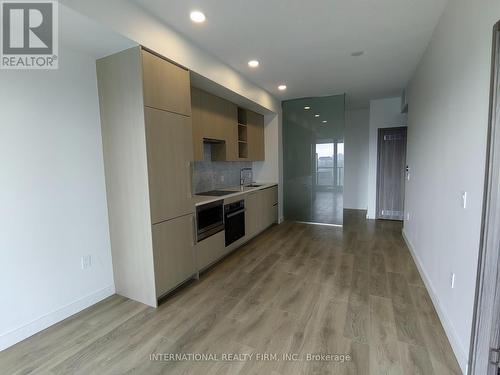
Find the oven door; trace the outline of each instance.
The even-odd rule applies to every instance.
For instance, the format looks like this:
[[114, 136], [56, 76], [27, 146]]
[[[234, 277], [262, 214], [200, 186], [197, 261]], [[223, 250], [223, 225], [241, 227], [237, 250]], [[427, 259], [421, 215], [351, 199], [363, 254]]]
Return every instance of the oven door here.
[[226, 247], [241, 238], [245, 236], [245, 211], [244, 204], [241, 204], [241, 206], [231, 209], [225, 208], [225, 245]]

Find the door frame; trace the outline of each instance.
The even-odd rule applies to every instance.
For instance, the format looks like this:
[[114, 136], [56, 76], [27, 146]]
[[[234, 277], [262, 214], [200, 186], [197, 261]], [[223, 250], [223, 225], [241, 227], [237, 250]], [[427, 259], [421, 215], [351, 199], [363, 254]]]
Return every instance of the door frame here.
[[486, 167], [480, 247], [479, 252], [475, 300], [469, 359], [469, 375], [484, 375], [487, 368], [489, 374], [498, 373], [490, 363], [490, 354], [491, 346], [498, 342], [499, 329], [498, 322], [498, 317], [500, 313], [500, 276], [498, 264], [500, 257], [500, 93], [498, 89], [500, 82], [500, 20], [494, 27], [493, 36], [491, 83]]
[[[376, 181], [376, 204], [375, 219], [380, 220], [392, 220], [390, 219], [382, 218], [379, 214], [379, 204], [380, 182], [380, 168], [381, 146], [383, 142], [382, 134], [386, 130], [399, 130], [406, 129], [406, 140], [407, 138], [408, 126], [398, 126], [396, 127], [378, 128], [377, 137], [377, 158]], [[407, 148], [407, 143], [405, 146], [405, 160], [406, 158]], [[403, 190], [402, 195], [404, 198], [405, 193]], [[405, 189], [404, 184], [403, 185], [403, 189]], [[404, 205], [404, 200], [402, 204]], [[404, 206], [403, 210], [404, 213]], [[405, 161], [406, 166], [406, 160]]]

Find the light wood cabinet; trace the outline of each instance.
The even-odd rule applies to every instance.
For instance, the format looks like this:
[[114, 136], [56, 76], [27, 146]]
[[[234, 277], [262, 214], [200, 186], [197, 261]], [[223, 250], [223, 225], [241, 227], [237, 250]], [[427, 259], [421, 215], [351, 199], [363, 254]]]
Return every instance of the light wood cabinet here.
[[246, 236], [250, 239], [268, 227], [277, 222], [278, 212], [278, 207], [277, 203], [278, 197], [277, 191], [277, 186], [251, 192], [247, 194], [245, 204], [246, 211], [245, 214], [245, 222]]
[[204, 157], [204, 146], [203, 127], [202, 116], [203, 110], [201, 102], [201, 91], [193, 87], [191, 89], [192, 121], [192, 136], [193, 152], [194, 160], [199, 161], [203, 161]]
[[171, 290], [195, 273], [193, 222], [194, 205], [191, 197], [190, 164], [193, 160], [190, 82], [188, 71], [139, 47], [134, 48], [97, 60], [97, 70], [107, 197], [114, 279], [117, 293], [140, 302], [156, 307], [158, 297]]
[[278, 210], [278, 191], [277, 187], [272, 187], [261, 190], [263, 196], [262, 200], [263, 204], [261, 221], [264, 229], [273, 224], [277, 222]]
[[156, 284], [156, 296], [160, 297], [184, 281], [197, 272], [194, 251], [194, 216], [190, 214], [157, 224], [153, 225], [152, 232], [154, 255], [155, 280]]
[[143, 77], [144, 105], [150, 107], [190, 116], [191, 114], [190, 81], [189, 72], [185, 69], [181, 68], [146, 50], [142, 50], [142, 67]]
[[261, 191], [255, 191], [247, 194], [245, 202], [245, 234], [248, 239], [253, 237], [260, 232], [261, 226], [262, 225], [261, 221], [263, 204], [262, 195]]
[[263, 115], [247, 110], [247, 139], [248, 159], [254, 161], [261, 161], [265, 160], [265, 149], [264, 126], [264, 119]]
[[203, 142], [211, 140], [212, 156], [212, 160], [217, 161], [236, 161], [240, 160], [238, 152], [238, 107], [234, 103], [199, 89], [191, 87], [191, 95], [193, 127], [193, 138], [194, 156], [195, 160], [203, 160]]
[[237, 106], [234, 104], [226, 100], [222, 104], [223, 112], [222, 125], [224, 129], [226, 136], [225, 140], [226, 146], [226, 161], [235, 161], [239, 160], [238, 151], [238, 134], [237, 111]]
[[198, 270], [202, 270], [223, 256], [225, 252], [225, 233], [226, 232], [222, 231], [197, 243], [195, 247], [198, 267]]
[[153, 224], [187, 214], [193, 211], [193, 207], [191, 187], [191, 161], [193, 157], [192, 140], [191, 118], [173, 113], [146, 107], [145, 112], [145, 118], [148, 164], [148, 168], [151, 214], [151, 219]]

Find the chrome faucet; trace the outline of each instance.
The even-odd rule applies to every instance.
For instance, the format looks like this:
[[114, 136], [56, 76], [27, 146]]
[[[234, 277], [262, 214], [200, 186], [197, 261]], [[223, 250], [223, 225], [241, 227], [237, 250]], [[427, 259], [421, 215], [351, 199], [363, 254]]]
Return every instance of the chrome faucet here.
[[245, 175], [244, 177], [245, 172], [251, 172], [249, 173], [250, 177], [250, 184], [252, 183], [253, 179], [253, 172], [252, 168], [242, 168], [240, 171], [240, 186], [246, 185], [245, 184]]

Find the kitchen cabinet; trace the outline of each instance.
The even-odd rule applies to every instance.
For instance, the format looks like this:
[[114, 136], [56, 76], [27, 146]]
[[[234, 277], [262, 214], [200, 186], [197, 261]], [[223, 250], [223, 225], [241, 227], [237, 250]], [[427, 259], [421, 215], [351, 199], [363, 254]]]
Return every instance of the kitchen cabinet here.
[[278, 215], [278, 186], [273, 186], [266, 188], [252, 191], [224, 199], [224, 205], [244, 200], [245, 204], [245, 236], [225, 247], [225, 232], [223, 231], [202, 240], [195, 245], [195, 251], [197, 259], [198, 269], [200, 271], [206, 268], [232, 251], [236, 249], [253, 238], [273, 224], [277, 223]]
[[204, 161], [204, 144], [202, 114], [203, 110], [201, 106], [201, 91], [193, 87], [191, 89], [192, 120], [192, 134], [193, 154], [194, 160], [199, 161]]
[[247, 195], [245, 205], [246, 211], [245, 220], [246, 236], [250, 239], [277, 221], [278, 211], [278, 190], [277, 185], [273, 187], [267, 188], [250, 192]]
[[216, 261], [220, 258], [225, 254], [225, 232], [221, 231], [197, 243], [195, 247], [198, 267], [198, 271], [204, 269]]
[[189, 116], [191, 115], [190, 80], [188, 71], [146, 50], [141, 50], [142, 62], [144, 105], [146, 106]]
[[195, 160], [203, 160], [203, 141], [210, 141], [212, 149], [212, 160], [217, 161], [233, 161], [238, 160], [237, 140], [238, 136], [237, 117], [237, 106], [231, 102], [199, 89], [193, 87], [191, 99], [193, 116], [193, 143]]
[[263, 207], [262, 194], [260, 191], [253, 191], [255, 192], [250, 192], [246, 195], [245, 204], [245, 235], [247, 239], [250, 239], [256, 235], [260, 230], [261, 225], [260, 221], [261, 217], [261, 212]]
[[262, 224], [264, 229], [273, 224], [277, 222], [278, 214], [278, 190], [277, 185], [273, 187], [267, 188], [262, 190], [263, 197], [262, 200], [263, 201], [262, 208]]
[[264, 116], [249, 110], [237, 107], [236, 104], [199, 89], [192, 87], [191, 93], [193, 128], [193, 143], [195, 160], [203, 160], [203, 141], [211, 140], [212, 160], [217, 161], [236, 161], [240, 160], [253, 161], [261, 161], [265, 160]]
[[152, 233], [154, 254], [154, 262], [156, 289], [156, 296], [160, 297], [184, 281], [197, 272], [194, 251], [194, 215], [190, 214], [157, 224], [153, 225]]
[[247, 110], [247, 146], [248, 160], [255, 161], [265, 161], [265, 148], [264, 125], [264, 116], [249, 110]]
[[193, 218], [194, 208], [191, 195], [190, 165], [193, 160], [190, 82], [188, 71], [140, 47], [135, 47], [97, 60], [97, 72], [107, 198], [114, 280], [117, 294], [133, 299], [156, 308], [159, 298], [196, 273], [194, 250]]
[[145, 115], [149, 185], [150, 196], [151, 216], [153, 224], [166, 220], [181, 216], [193, 211], [191, 185], [191, 161], [193, 157], [192, 140], [191, 118], [173, 113], [146, 107]]

